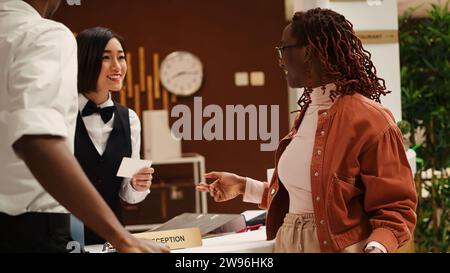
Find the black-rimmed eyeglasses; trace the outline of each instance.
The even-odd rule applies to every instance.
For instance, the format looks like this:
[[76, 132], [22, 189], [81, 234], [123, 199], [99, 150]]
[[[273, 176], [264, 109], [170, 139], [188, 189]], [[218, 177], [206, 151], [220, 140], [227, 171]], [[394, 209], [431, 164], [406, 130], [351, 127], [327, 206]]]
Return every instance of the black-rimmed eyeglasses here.
[[284, 50], [289, 48], [300, 47], [300, 44], [296, 43], [296, 44], [281, 46], [274, 47], [277, 51], [279, 59], [282, 59], [283, 55], [283, 52]]

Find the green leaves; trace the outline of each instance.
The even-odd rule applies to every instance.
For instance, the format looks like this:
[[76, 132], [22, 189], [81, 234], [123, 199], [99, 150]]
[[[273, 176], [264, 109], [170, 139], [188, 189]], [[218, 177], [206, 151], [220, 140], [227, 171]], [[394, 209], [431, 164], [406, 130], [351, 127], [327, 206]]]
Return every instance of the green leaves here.
[[[434, 4], [429, 12], [429, 17], [418, 21], [406, 16], [400, 20], [400, 43], [402, 94], [403, 119], [409, 121], [413, 128], [417, 127], [418, 121], [422, 121], [427, 131], [427, 136], [434, 139], [427, 139], [428, 145], [421, 150], [426, 154], [419, 154], [426, 161], [430, 161], [431, 157], [441, 156], [438, 161], [445, 165], [450, 159], [450, 128], [448, 124], [450, 117], [450, 20], [450, 14], [447, 9], [449, 1], [442, 7]], [[447, 166], [441, 165], [433, 167], [439, 169]], [[411, 142], [415, 143], [412, 135]], [[439, 151], [435, 150], [439, 147]]]
[[411, 132], [411, 125], [408, 121], [404, 120], [397, 122], [397, 125], [401, 131], [403, 135], [407, 135], [406, 134]]
[[[448, 10], [449, 0], [442, 6], [432, 5], [427, 18], [418, 20], [411, 17], [412, 10], [399, 20], [400, 32], [401, 86], [403, 120], [410, 122], [411, 142], [417, 154], [417, 161], [418, 173], [416, 177], [416, 186], [419, 194], [418, 221], [415, 234], [419, 252], [450, 252], [450, 180], [445, 170], [450, 167], [450, 27], [450, 14]], [[425, 129], [425, 142], [421, 144], [415, 144], [414, 131], [421, 126]], [[434, 175], [431, 179], [422, 177], [422, 172], [429, 169], [434, 169]], [[429, 193], [422, 197], [422, 191]]]

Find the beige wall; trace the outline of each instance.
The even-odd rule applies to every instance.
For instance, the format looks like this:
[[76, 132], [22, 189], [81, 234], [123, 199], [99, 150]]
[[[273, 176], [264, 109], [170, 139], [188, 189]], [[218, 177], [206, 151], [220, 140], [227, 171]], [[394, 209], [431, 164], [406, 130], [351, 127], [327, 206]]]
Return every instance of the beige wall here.
[[[445, 4], [445, 0], [397, 0], [398, 4], [398, 12], [399, 16], [403, 15], [406, 10], [410, 8], [416, 8], [418, 9], [414, 11], [413, 16], [416, 17], [425, 17], [426, 15], [426, 11], [431, 8], [431, 4], [435, 4], [439, 5], [441, 2], [441, 4]], [[449, 9], [450, 11], [450, 7], [449, 5]]]

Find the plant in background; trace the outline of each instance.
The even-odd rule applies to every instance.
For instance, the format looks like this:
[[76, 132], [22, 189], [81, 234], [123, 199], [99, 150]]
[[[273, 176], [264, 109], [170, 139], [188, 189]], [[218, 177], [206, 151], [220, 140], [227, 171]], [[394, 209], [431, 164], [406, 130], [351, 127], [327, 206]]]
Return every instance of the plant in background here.
[[402, 120], [398, 122], [397, 125], [402, 133], [403, 137], [403, 144], [406, 152], [410, 147], [411, 142], [410, 144], [411, 128], [411, 124], [406, 120]]
[[[415, 179], [419, 202], [417, 210], [418, 220], [415, 233], [416, 251], [421, 252], [450, 252], [450, 183], [449, 178], [450, 154], [450, 15], [448, 9], [449, 1], [442, 5], [432, 5], [427, 18], [415, 20], [411, 16], [411, 11], [400, 19], [400, 44], [403, 120], [410, 122], [410, 142], [417, 154], [423, 161], [419, 162]], [[424, 132], [424, 142], [418, 143], [416, 138], [418, 129]]]

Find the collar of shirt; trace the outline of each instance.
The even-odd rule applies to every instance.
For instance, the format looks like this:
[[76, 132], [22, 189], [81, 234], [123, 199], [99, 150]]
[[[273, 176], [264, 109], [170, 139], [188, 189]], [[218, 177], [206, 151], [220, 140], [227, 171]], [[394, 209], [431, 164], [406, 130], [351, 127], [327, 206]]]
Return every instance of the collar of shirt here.
[[312, 102], [311, 100], [310, 106], [313, 105], [321, 105], [325, 104], [328, 105], [332, 105], [333, 101], [330, 99], [330, 95], [331, 91], [336, 89], [336, 85], [333, 83], [332, 83], [325, 85], [325, 89], [324, 90], [322, 86], [314, 88], [313, 89], [312, 93], [310, 95]]
[[0, 0], [0, 11], [5, 11], [10, 12], [12, 11], [17, 12], [21, 12], [31, 16], [37, 16], [41, 18], [40, 14], [30, 5], [24, 1], [22, 0]]
[[333, 82], [324, 86], [325, 88], [322, 87], [322, 86], [314, 88], [310, 95], [311, 99], [311, 102], [308, 107], [306, 111], [306, 115], [310, 115], [314, 113], [319, 110], [326, 109], [330, 108], [334, 103], [330, 98], [330, 94], [332, 90], [336, 90], [336, 86]]
[[[102, 155], [106, 148], [108, 139], [110, 134], [113, 129], [114, 121], [114, 113], [112, 118], [106, 123], [104, 123], [99, 114], [94, 114], [88, 116], [82, 117], [85, 127], [90, 138], [95, 147], [100, 155]], [[89, 100], [89, 99], [79, 92], [78, 97], [79, 109], [80, 115], [85, 106]], [[102, 108], [115, 105], [114, 104], [111, 98], [111, 93], [108, 98], [104, 103], [96, 106]]]
[[[78, 96], [79, 110], [81, 114], [81, 110], [82, 111], [89, 100], [89, 99], [84, 96], [83, 94], [79, 93]], [[114, 106], [114, 102], [113, 102], [111, 97], [111, 93], [108, 94], [108, 98], [106, 101], [99, 105], [97, 105], [97, 107], [102, 108], [107, 107]]]

